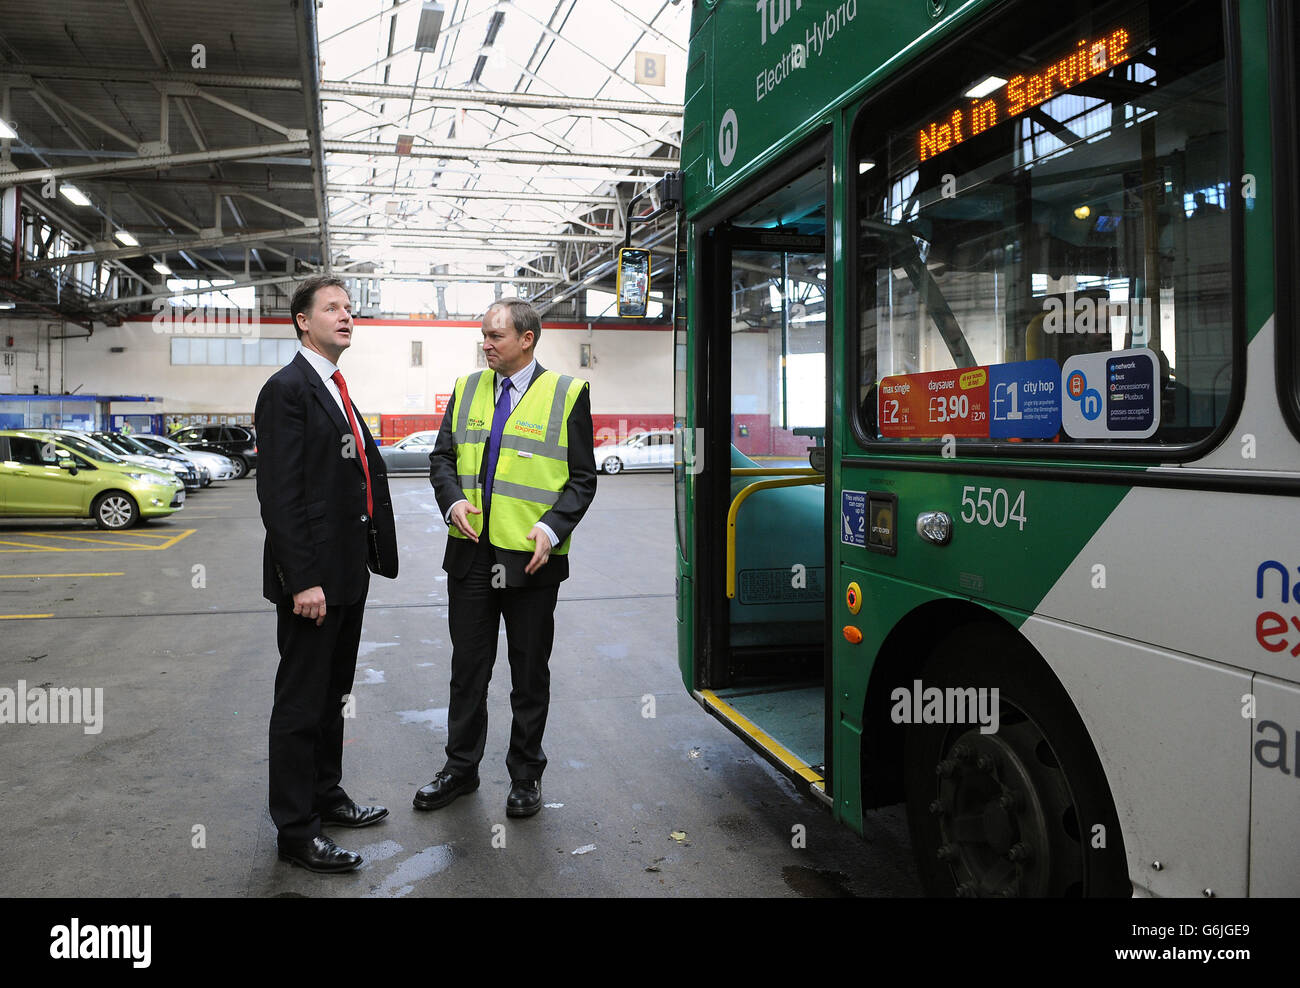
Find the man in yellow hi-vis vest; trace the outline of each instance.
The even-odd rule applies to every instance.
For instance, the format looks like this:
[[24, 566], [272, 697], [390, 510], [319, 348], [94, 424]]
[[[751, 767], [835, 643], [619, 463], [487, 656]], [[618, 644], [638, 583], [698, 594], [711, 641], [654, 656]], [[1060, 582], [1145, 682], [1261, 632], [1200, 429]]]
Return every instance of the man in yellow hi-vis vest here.
[[493, 304], [484, 317], [482, 333], [488, 368], [458, 379], [431, 456], [430, 480], [449, 529], [443, 568], [448, 573], [449, 625], [453, 648], [445, 767], [413, 799], [416, 809], [436, 809], [477, 788], [487, 732], [487, 692], [503, 616], [512, 681], [511, 701], [513, 717], [507, 761], [511, 784], [506, 806], [508, 816], [531, 816], [541, 808], [540, 780], [547, 762], [541, 744], [549, 703], [549, 668], [558, 586], [568, 575], [569, 537], [594, 498], [596, 486], [593, 430], [587, 381], [541, 368], [533, 355], [542, 329], [537, 311], [520, 299], [505, 299]]

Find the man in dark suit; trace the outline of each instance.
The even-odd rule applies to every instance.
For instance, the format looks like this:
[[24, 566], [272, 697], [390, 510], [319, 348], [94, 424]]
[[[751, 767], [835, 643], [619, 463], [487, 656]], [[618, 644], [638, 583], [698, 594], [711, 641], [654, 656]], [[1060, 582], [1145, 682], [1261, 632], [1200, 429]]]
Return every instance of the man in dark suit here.
[[321, 834], [322, 825], [364, 827], [387, 816], [386, 808], [357, 806], [342, 788], [343, 698], [352, 687], [370, 571], [394, 579], [398, 571], [395, 527], [384, 463], [336, 365], [352, 338], [351, 304], [341, 278], [315, 276], [298, 285], [290, 304], [301, 347], [294, 359], [266, 382], [256, 404], [259, 456], [256, 483], [266, 535], [264, 551], [264, 596], [277, 606], [279, 661], [270, 726], [270, 815], [278, 828], [279, 857], [318, 872], [338, 872], [356, 869], [363, 859]]
[[546, 371], [533, 356], [542, 329], [536, 310], [520, 299], [496, 302], [483, 318], [483, 348], [489, 369], [458, 379], [431, 456], [430, 480], [449, 529], [443, 568], [448, 573], [449, 625], [453, 648], [445, 767], [413, 799], [417, 809], [436, 809], [477, 788], [487, 732], [487, 691], [497, 648], [499, 625], [504, 615], [512, 683], [511, 700], [513, 717], [507, 761], [511, 785], [506, 804], [507, 816], [531, 816], [541, 808], [540, 781], [547, 762], [541, 744], [549, 707], [549, 667], [558, 585], [568, 576], [569, 538], [594, 497], [596, 487], [593, 430], [587, 381]]

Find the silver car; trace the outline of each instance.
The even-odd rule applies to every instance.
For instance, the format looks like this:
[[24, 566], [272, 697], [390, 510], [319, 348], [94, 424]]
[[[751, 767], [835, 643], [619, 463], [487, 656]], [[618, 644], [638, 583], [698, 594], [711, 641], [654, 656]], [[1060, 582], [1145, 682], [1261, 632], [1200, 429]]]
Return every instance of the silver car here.
[[146, 433], [132, 435], [134, 439], [159, 452], [186, 458], [200, 468], [207, 468], [211, 481], [224, 481], [234, 479], [236, 471], [233, 461], [219, 454], [186, 448], [166, 437]]
[[594, 451], [597, 470], [611, 475], [627, 470], [672, 470], [674, 465], [674, 432], [670, 429], [634, 433], [622, 442], [598, 447]]
[[438, 430], [429, 430], [411, 434], [392, 445], [379, 447], [379, 452], [385, 463], [389, 473], [417, 471], [427, 473], [430, 467], [429, 456], [432, 451], [438, 434]]

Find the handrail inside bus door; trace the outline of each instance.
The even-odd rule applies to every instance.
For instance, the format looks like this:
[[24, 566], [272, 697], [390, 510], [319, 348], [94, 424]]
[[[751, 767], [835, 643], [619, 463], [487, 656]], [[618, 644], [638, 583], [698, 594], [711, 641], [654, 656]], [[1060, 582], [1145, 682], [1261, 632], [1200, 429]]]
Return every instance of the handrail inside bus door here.
[[732, 476], [766, 476], [779, 475], [781, 479], [759, 481], [748, 485], [740, 490], [732, 502], [728, 512], [726, 551], [727, 555], [726, 592], [728, 599], [734, 599], [736, 576], [735, 566], [736, 530], [736, 520], [740, 506], [749, 496], [761, 490], [816, 484], [825, 482], [825, 473], [808, 468], [731, 468]]

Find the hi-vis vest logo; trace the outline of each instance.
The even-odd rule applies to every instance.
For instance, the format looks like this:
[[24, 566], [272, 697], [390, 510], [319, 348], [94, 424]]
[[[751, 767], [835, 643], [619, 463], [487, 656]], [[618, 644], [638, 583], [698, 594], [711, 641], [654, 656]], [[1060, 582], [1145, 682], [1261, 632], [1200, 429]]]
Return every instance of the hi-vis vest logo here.
[[470, 416], [467, 422], [467, 427], [471, 429], [481, 429], [486, 425], [486, 421], [482, 418], [475, 416]]
[[522, 419], [516, 419], [512, 424], [515, 431], [521, 434], [537, 438], [543, 437], [546, 428], [544, 424], [526, 421]]

